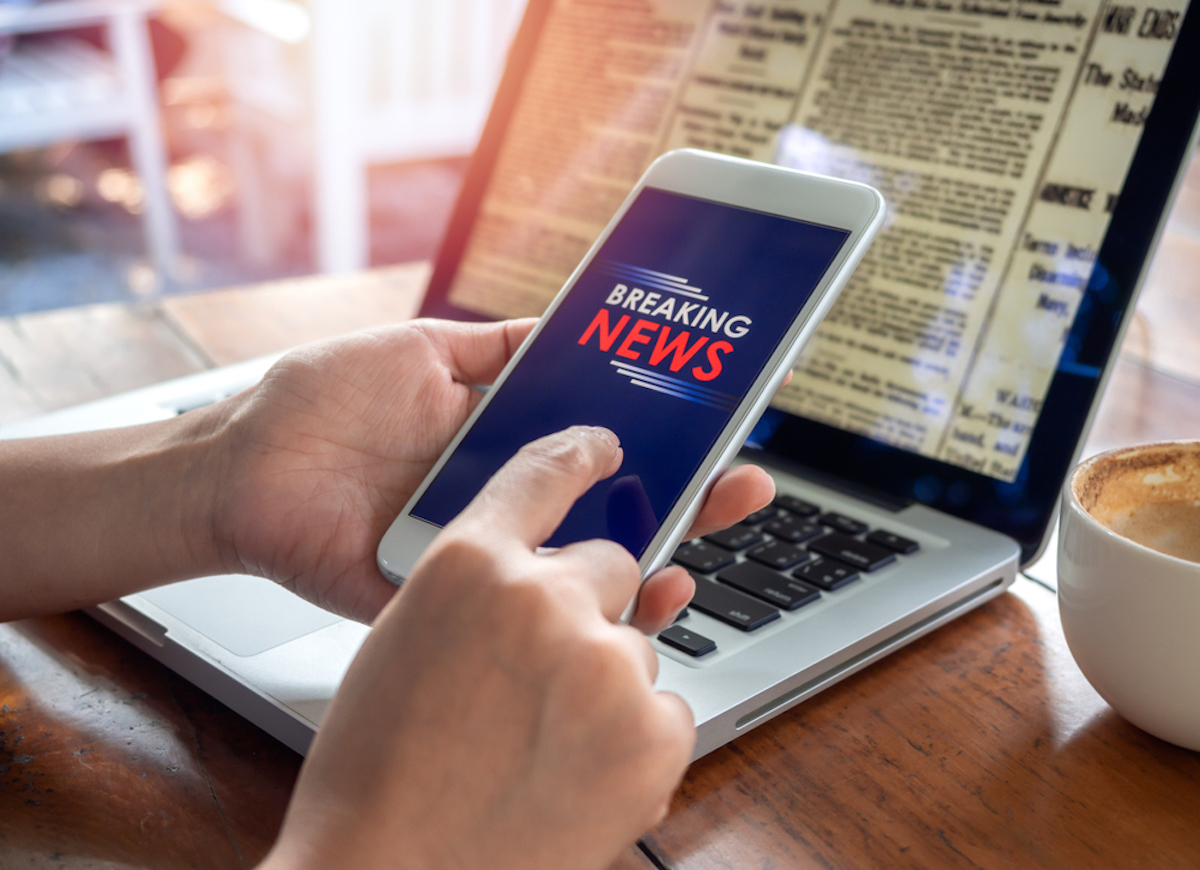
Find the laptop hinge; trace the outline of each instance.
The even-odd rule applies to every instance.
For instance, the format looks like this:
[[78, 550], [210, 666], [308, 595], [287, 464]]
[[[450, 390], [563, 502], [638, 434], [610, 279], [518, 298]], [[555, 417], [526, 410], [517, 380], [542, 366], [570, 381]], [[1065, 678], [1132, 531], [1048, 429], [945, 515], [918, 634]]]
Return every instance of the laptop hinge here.
[[772, 468], [842, 494], [871, 504], [894, 513], [909, 507], [915, 502], [910, 499], [903, 499], [804, 465], [785, 459], [769, 455], [763, 451], [748, 446], [743, 448], [740, 454], [741, 458], [766, 467]]

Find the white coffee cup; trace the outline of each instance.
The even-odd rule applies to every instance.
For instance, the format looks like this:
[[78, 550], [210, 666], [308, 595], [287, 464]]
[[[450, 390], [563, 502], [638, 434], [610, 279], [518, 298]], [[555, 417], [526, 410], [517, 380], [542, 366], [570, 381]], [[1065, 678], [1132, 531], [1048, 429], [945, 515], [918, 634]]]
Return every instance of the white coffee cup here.
[[1157, 737], [1192, 750], [1200, 750], [1200, 442], [1186, 441], [1145, 445], [1111, 451], [1086, 460], [1072, 474], [1063, 493], [1058, 553], [1059, 605], [1066, 641], [1079, 667], [1097, 692], [1124, 718]]

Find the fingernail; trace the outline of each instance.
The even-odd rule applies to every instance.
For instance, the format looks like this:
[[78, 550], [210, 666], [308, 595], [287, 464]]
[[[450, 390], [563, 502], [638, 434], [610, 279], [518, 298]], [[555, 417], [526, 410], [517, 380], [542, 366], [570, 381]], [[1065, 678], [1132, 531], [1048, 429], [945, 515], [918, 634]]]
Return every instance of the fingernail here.
[[573, 429], [579, 430], [580, 434], [600, 441], [614, 451], [620, 448], [620, 442], [618, 437], [609, 429], [605, 427], [595, 426], [577, 426]]

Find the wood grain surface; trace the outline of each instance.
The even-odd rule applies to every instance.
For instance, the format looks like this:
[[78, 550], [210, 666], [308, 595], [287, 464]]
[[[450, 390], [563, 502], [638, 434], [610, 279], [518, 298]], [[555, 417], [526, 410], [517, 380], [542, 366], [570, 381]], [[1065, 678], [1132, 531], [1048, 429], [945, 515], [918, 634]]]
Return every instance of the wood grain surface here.
[[161, 304], [162, 315], [192, 344], [201, 350], [211, 365], [222, 365], [281, 350], [303, 343], [356, 330], [411, 319], [416, 313], [431, 269], [424, 262], [371, 270], [351, 276], [314, 276], [242, 288], [165, 298]]
[[200, 350], [181, 336], [156, 306], [107, 303], [0, 319], [0, 425], [46, 412], [200, 371], [210, 366]]
[[213, 870], [250, 867], [264, 856], [276, 834], [301, 760], [298, 755], [87, 617], [79, 613], [0, 625], [0, 868], [69, 868], [122, 867]]

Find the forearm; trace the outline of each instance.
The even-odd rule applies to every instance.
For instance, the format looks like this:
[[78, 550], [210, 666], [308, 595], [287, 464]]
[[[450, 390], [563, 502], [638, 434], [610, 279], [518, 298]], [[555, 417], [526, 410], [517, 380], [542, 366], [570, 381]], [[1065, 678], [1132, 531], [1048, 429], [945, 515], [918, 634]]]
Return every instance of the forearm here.
[[62, 611], [105, 601], [162, 583], [220, 571], [220, 559], [213, 532], [212, 508], [224, 465], [220, 436], [226, 409], [215, 408], [196, 411], [168, 421], [125, 429], [0, 443], [0, 620]]

